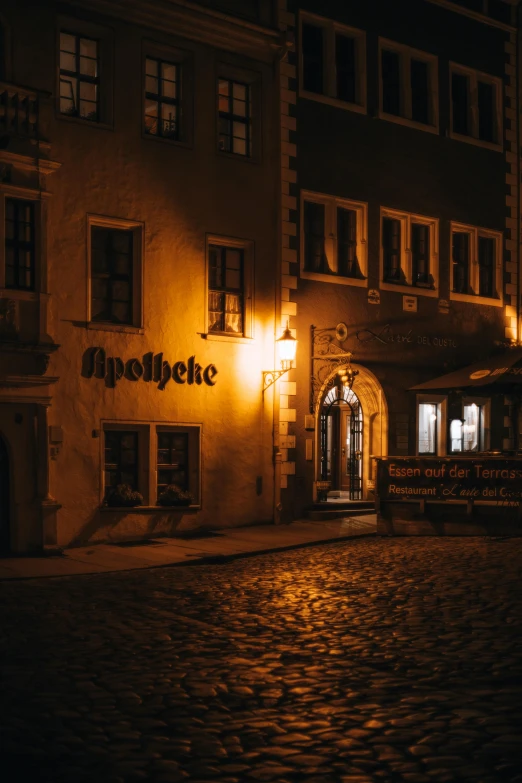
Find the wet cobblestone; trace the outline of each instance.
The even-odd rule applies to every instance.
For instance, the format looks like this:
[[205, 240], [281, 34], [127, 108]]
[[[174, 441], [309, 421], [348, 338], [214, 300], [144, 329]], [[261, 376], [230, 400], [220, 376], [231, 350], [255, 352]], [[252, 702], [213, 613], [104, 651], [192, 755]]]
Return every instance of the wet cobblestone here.
[[451, 783], [522, 783], [522, 540], [469, 539], [363, 540], [241, 560], [229, 564], [6, 583], [0, 585], [2, 685], [0, 714], [2, 779], [6, 783], [123, 783], [140, 780], [163, 783], [359, 783], [372, 782]]

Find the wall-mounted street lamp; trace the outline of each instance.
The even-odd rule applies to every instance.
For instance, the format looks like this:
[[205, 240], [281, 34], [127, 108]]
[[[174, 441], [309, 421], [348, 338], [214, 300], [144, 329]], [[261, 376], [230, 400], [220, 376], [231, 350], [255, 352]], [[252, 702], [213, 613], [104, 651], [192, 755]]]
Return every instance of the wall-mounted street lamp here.
[[352, 368], [350, 362], [349, 362], [347, 367], [345, 367], [338, 371], [338, 375], [340, 376], [341, 383], [346, 387], [351, 390], [356, 376], [360, 373], [358, 370]]
[[288, 321], [286, 327], [281, 337], [276, 340], [281, 366], [280, 370], [276, 369], [268, 371], [263, 371], [263, 392], [273, 384], [283, 375], [291, 369], [296, 356], [297, 340], [290, 331]]

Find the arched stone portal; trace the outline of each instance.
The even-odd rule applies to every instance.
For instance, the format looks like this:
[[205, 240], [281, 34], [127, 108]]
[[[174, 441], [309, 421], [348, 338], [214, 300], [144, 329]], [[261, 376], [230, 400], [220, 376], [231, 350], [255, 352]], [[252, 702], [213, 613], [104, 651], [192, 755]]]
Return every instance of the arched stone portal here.
[[[328, 445], [328, 440], [325, 436], [324, 421], [321, 427], [321, 416], [325, 414], [326, 409], [335, 402], [334, 397], [340, 402], [339, 409], [345, 404], [353, 408], [352, 414], [360, 417], [360, 435], [357, 441], [357, 430], [352, 437], [351, 446], [361, 452], [360, 476], [361, 480], [361, 499], [373, 499], [375, 486], [375, 466], [374, 457], [387, 455], [388, 437], [388, 413], [386, 400], [382, 386], [374, 374], [361, 364], [335, 364], [326, 379], [317, 398], [315, 413], [316, 427], [315, 471], [316, 480], [324, 480], [326, 454], [324, 452]], [[358, 372], [353, 383], [352, 394], [348, 394], [349, 399], [345, 400], [346, 394], [345, 387], [338, 385], [339, 371], [350, 366]], [[339, 487], [332, 486], [332, 489], [341, 489], [344, 470], [342, 463], [349, 455], [343, 453], [340, 447], [335, 456], [339, 463], [332, 467], [331, 473]], [[339, 426], [340, 438], [344, 438], [342, 421]], [[332, 395], [334, 389], [338, 389], [337, 395]]]

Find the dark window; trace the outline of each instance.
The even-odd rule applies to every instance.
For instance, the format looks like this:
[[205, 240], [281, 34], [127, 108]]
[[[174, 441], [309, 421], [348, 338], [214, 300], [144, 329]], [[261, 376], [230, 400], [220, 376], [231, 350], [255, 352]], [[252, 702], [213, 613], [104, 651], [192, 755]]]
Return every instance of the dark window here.
[[422, 124], [430, 124], [429, 89], [429, 66], [427, 62], [419, 60], [412, 59], [410, 63], [411, 91], [411, 110], [412, 114], [411, 119]]
[[336, 97], [344, 101], [352, 103], [356, 103], [357, 98], [356, 83], [356, 43], [355, 39], [336, 33], [335, 55], [336, 65]]
[[111, 490], [120, 484], [127, 484], [134, 490], [138, 490], [138, 433], [134, 431], [105, 430], [105, 496], [109, 495]]
[[383, 276], [385, 281], [399, 283], [404, 281], [404, 276], [401, 267], [401, 222], [397, 219], [387, 218], [383, 218], [382, 234], [383, 236]]
[[411, 229], [412, 235], [411, 239], [412, 251], [412, 284], [420, 286], [430, 286], [432, 282], [430, 271], [430, 227], [424, 224], [412, 223]]
[[308, 24], [303, 22], [302, 29], [302, 47], [303, 69], [303, 90], [321, 94], [324, 92], [324, 47], [323, 28]]
[[496, 115], [495, 96], [495, 88], [493, 84], [479, 81], [477, 86], [478, 96], [478, 138], [487, 142], [496, 142], [496, 134], [495, 119]]
[[385, 113], [401, 116], [401, 94], [400, 71], [400, 58], [397, 52], [382, 50], [381, 55], [382, 81], [382, 108]]
[[496, 296], [495, 285], [495, 240], [490, 237], [478, 236], [478, 254], [479, 276], [479, 295], [487, 297], [492, 297]]
[[452, 73], [452, 95], [453, 125], [452, 129], [456, 133], [464, 135], [471, 135], [470, 116], [470, 107], [469, 102], [470, 88], [468, 76], [458, 73]]
[[60, 112], [66, 115], [79, 117], [92, 121], [99, 121], [99, 64], [98, 41], [65, 32], [60, 32]]
[[357, 240], [356, 236], [357, 222], [357, 215], [356, 211], [343, 208], [337, 208], [337, 242], [338, 264], [338, 274], [343, 276], [355, 278], [363, 278], [357, 258]]
[[145, 130], [147, 134], [173, 139], [179, 139], [180, 113], [180, 67], [176, 64], [153, 58], [146, 58], [145, 91]]
[[181, 490], [188, 490], [188, 433], [170, 432], [166, 432], [158, 431], [157, 470], [157, 489], [158, 495], [164, 491], [165, 487], [171, 484], [177, 485]]
[[5, 236], [5, 282], [6, 288], [24, 290], [35, 290], [35, 234], [34, 203], [8, 198], [5, 203], [6, 213]]
[[325, 273], [329, 272], [328, 264], [325, 252], [325, 205], [314, 202], [304, 201], [304, 265], [306, 270], [309, 271]]
[[243, 249], [222, 246], [210, 245], [209, 250], [209, 332], [216, 332], [243, 335], [244, 331], [243, 321], [244, 303], [244, 253]]
[[468, 233], [455, 231], [452, 235], [452, 243], [453, 291], [459, 293], [469, 293], [469, 265], [470, 243], [470, 236]]
[[251, 152], [250, 124], [251, 120], [250, 93], [250, 86], [245, 84], [230, 80], [218, 79], [218, 96], [219, 150], [243, 156], [250, 156]]
[[91, 226], [91, 297], [92, 305], [91, 321], [120, 324], [133, 324], [133, 254], [134, 234], [133, 230], [126, 230]]

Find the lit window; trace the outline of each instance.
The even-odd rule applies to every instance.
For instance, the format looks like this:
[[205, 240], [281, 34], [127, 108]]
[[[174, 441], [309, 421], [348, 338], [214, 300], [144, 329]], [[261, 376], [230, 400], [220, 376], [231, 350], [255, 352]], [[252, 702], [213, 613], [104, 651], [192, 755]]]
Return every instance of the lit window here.
[[380, 111], [383, 118], [435, 129], [438, 123], [438, 115], [437, 58], [427, 53], [415, 50], [395, 42], [382, 40], [380, 44]]
[[244, 276], [244, 252], [241, 248], [213, 245], [209, 245], [209, 301], [208, 305], [209, 315], [209, 332], [228, 333], [242, 336], [244, 332], [243, 322], [244, 290], [243, 282]]
[[60, 112], [65, 115], [78, 117], [95, 122], [99, 120], [99, 50], [98, 41], [85, 37], [65, 32], [60, 32]]
[[314, 279], [327, 279], [325, 276], [348, 282], [360, 281], [366, 283], [367, 258], [366, 235], [366, 217], [367, 209], [365, 204], [308, 192], [302, 192], [302, 276]]
[[175, 140], [179, 139], [180, 119], [180, 69], [179, 65], [155, 58], [147, 57], [145, 61], [145, 133]]
[[105, 443], [105, 477], [104, 484], [106, 498], [119, 484], [127, 484], [133, 491], [138, 489], [139, 464], [138, 455], [138, 431], [132, 431], [108, 430], [104, 431]]
[[383, 289], [388, 285], [412, 286], [425, 295], [436, 295], [438, 275], [438, 220], [382, 208], [381, 212], [382, 220], [382, 273]]
[[319, 99], [328, 98], [347, 104], [349, 108], [364, 107], [365, 103], [364, 86], [364, 76], [365, 42], [364, 33], [321, 17], [303, 14], [301, 25], [301, 87], [304, 92], [308, 93], [307, 97]]
[[465, 299], [471, 301], [480, 297], [484, 299], [495, 300], [500, 304], [499, 292], [502, 288], [501, 269], [501, 257], [502, 235], [498, 232], [452, 223], [451, 233], [452, 270], [451, 291], [451, 298], [458, 299]]
[[451, 132], [453, 137], [481, 144], [499, 146], [501, 142], [501, 80], [459, 65], [450, 64], [451, 78]]
[[188, 488], [188, 432], [158, 431], [157, 438], [157, 490], [158, 496], [169, 485], [176, 485], [185, 492]]
[[221, 151], [248, 157], [251, 155], [251, 108], [250, 85], [227, 79], [219, 79], [218, 80], [218, 146]]
[[456, 419], [452, 421], [450, 426], [451, 448], [451, 452], [476, 452], [484, 450], [485, 446], [484, 406], [473, 403], [463, 405], [463, 420]]
[[438, 453], [437, 442], [438, 416], [438, 408], [437, 404], [431, 403], [420, 403], [418, 407], [418, 451], [419, 455], [435, 455]]
[[5, 286], [9, 289], [26, 290], [31, 291], [35, 289], [35, 226], [34, 203], [15, 199], [7, 198], [5, 202]]

